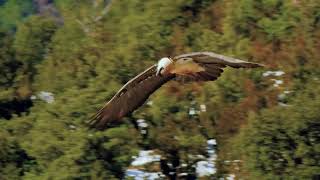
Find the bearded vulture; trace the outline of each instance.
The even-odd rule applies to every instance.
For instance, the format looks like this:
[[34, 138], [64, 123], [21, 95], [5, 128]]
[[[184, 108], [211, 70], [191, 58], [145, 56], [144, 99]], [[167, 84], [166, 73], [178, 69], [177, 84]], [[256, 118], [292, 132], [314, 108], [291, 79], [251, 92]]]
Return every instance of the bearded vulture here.
[[220, 76], [226, 66], [229, 66], [235, 68], [252, 68], [261, 67], [262, 65], [233, 58], [211, 52], [195, 52], [193, 53], [184, 54], [171, 58], [165, 57], [159, 60], [157, 64], [153, 65], [129, 81], [114, 95], [112, 99], [103, 106], [92, 118], [89, 123], [93, 127], [99, 129], [104, 129], [111, 124], [116, 122], [142, 105], [148, 98], [151, 94], [167, 82], [173, 79], [183, 82], [196, 81], [214, 81]]

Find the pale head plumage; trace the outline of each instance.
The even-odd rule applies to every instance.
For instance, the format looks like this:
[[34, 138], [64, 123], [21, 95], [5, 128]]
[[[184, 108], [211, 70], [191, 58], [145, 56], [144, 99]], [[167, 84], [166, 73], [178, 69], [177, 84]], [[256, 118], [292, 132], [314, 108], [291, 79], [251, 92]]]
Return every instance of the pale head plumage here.
[[157, 67], [157, 70], [156, 75], [162, 75], [163, 70], [165, 70], [169, 65], [173, 63], [173, 62], [170, 58], [166, 57], [162, 58], [158, 61]]

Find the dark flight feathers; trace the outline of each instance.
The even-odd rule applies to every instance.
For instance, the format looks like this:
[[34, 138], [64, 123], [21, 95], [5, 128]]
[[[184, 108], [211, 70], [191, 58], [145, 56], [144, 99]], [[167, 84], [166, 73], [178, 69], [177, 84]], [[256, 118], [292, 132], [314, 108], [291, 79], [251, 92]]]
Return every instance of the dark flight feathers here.
[[174, 77], [174, 75], [162, 76], [156, 76], [156, 65], [153, 65], [145, 71], [138, 75], [133, 79], [127, 82], [114, 96], [110, 101], [105, 104], [103, 108], [99, 110], [99, 112], [90, 120], [90, 125], [98, 129], [103, 129], [120, 119], [124, 116], [132, 112], [143, 104], [151, 94], [165, 83], [170, 80]]
[[261, 67], [262, 65], [255, 63], [248, 62], [217, 54], [210, 52], [197, 52], [193, 53], [185, 54], [172, 58], [173, 62], [177, 67], [187, 62], [195, 64], [201, 67], [201, 71], [182, 74], [177, 73], [164, 75], [160, 76], [156, 76], [156, 71], [157, 65], [152, 66], [129, 81], [118, 91], [110, 101], [106, 103], [90, 121], [90, 126], [99, 129], [104, 129], [128, 114], [132, 112], [143, 104], [147, 100], [150, 95], [164, 84], [174, 78], [179, 81], [185, 82], [192, 81], [214, 81], [220, 76], [226, 66], [229, 66], [235, 68], [250, 68]]

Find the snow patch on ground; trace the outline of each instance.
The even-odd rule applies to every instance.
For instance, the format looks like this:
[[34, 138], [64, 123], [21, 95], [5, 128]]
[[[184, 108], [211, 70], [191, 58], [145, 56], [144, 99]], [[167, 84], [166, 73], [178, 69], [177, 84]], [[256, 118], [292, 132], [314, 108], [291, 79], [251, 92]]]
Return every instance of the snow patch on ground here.
[[197, 163], [196, 168], [196, 172], [199, 177], [208, 176], [216, 173], [216, 171], [215, 164], [213, 162], [205, 161], [200, 161], [198, 162]]
[[189, 115], [195, 115], [196, 114], [196, 110], [194, 108], [190, 108], [189, 111]]
[[284, 81], [280, 79], [275, 79], [275, 77], [279, 77], [285, 74], [285, 72], [283, 71], [277, 70], [279, 71], [267, 71], [262, 74], [263, 77], [268, 77], [270, 76], [274, 78], [270, 80], [274, 82], [272, 86], [277, 88], [278, 87], [284, 83]]
[[205, 104], [201, 104], [200, 107], [201, 112], [206, 112], [206, 105]]
[[160, 172], [147, 172], [136, 169], [128, 169], [126, 172], [126, 177], [132, 177], [136, 180], [152, 180], [161, 179], [165, 176]]
[[267, 71], [262, 74], [263, 77], [274, 76], [281, 76], [285, 74], [285, 72], [278, 70], [280, 71]]
[[226, 180], [234, 180], [236, 176], [233, 174], [229, 174], [226, 178]]
[[32, 100], [35, 100], [39, 98], [39, 99], [51, 104], [52, 103], [54, 102], [54, 97], [53, 93], [45, 91], [40, 91], [37, 95], [33, 95], [29, 98]]
[[[211, 139], [207, 140], [207, 146], [206, 148], [208, 156], [207, 159], [205, 156], [201, 155], [197, 155], [194, 157], [199, 158], [204, 160], [199, 161], [195, 164], [196, 172], [196, 173], [198, 177], [209, 176], [215, 174], [217, 170], [215, 166], [215, 162], [217, 158], [216, 149], [216, 147], [217, 143], [215, 139]], [[138, 157], [134, 156], [134, 161], [130, 164], [133, 166], [141, 166], [146, 165], [149, 163], [156, 162], [160, 161], [161, 156], [156, 154], [155, 154], [153, 150], [140, 150]], [[149, 172], [137, 169], [127, 169], [126, 173], [126, 177], [132, 177], [136, 180], [141, 180], [146, 179], [151, 180], [160, 179], [164, 179], [165, 176], [160, 172]], [[233, 180], [235, 176], [231, 174], [226, 178], [229, 180]], [[180, 166], [184, 167], [188, 165], [187, 164], [183, 164]], [[142, 123], [145, 122], [141, 120], [137, 123]], [[186, 175], [188, 174], [183, 174]]]
[[148, 126], [148, 125], [145, 121], [144, 119], [138, 119], [137, 122], [139, 127], [142, 128], [147, 128]]
[[[153, 162], [157, 162], [160, 161], [161, 156], [156, 154], [155, 155], [153, 150], [141, 150], [138, 156], [133, 156], [134, 160], [131, 164], [133, 166], [141, 166], [146, 165]], [[149, 172], [137, 169], [127, 169], [125, 175], [127, 177], [133, 177], [134, 179], [135, 180], [146, 180], [144, 179], [150, 180], [163, 179], [165, 176], [160, 172]], [[145, 121], [141, 121], [140, 119], [140, 123], [142, 123]]]
[[273, 86], [275, 87], [279, 87], [282, 83], [283, 85], [283, 80], [271, 79], [273, 82], [274, 80], [274, 82]]
[[160, 155], [156, 155], [155, 156], [154, 151], [150, 150], [143, 150], [139, 152], [139, 156], [135, 158], [133, 162], [130, 164], [133, 166], [141, 166], [149, 163], [154, 162], [160, 161], [161, 156]]
[[215, 162], [217, 157], [215, 149], [215, 147], [217, 144], [216, 140], [214, 139], [210, 139], [208, 140], [207, 141], [207, 152], [209, 156], [206, 160], [201, 161], [197, 162], [196, 167], [196, 172], [199, 177], [208, 176], [215, 174], [217, 170], [216, 171]]
[[208, 147], [210, 145], [217, 145], [217, 143], [215, 139], [209, 139], [211, 140], [207, 140]]
[[138, 126], [140, 130], [140, 133], [143, 134], [147, 134], [147, 129], [149, 125], [148, 125], [144, 119], [138, 119], [137, 122]]

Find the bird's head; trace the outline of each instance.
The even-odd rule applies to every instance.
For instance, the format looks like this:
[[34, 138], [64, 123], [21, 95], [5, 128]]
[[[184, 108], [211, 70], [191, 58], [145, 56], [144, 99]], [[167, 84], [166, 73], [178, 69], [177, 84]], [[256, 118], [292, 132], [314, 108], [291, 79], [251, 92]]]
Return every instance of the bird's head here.
[[169, 58], [167, 57], [163, 57], [165, 58], [161, 58], [158, 62], [157, 66], [157, 70], [156, 74], [157, 76], [159, 75], [161, 76], [168, 66], [174, 62]]

